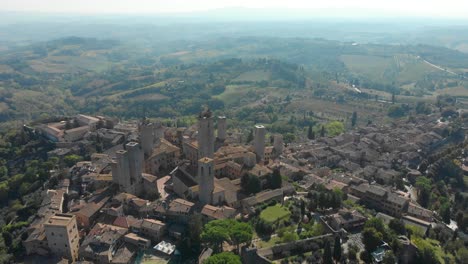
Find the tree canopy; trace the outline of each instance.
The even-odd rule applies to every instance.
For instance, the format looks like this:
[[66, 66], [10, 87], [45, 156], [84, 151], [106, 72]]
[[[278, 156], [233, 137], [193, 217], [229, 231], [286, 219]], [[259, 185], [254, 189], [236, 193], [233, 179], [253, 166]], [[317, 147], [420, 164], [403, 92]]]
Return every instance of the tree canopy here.
[[240, 222], [232, 219], [227, 219], [223, 220], [215, 220], [210, 222], [205, 225], [201, 234], [201, 239], [215, 250], [220, 252], [221, 250], [222, 243], [227, 242], [235, 246], [239, 249], [240, 244], [245, 243], [249, 243], [252, 239], [253, 232], [251, 227], [249, 224]]
[[240, 257], [231, 252], [221, 252], [223, 253], [216, 254], [210, 257], [203, 262], [203, 264], [242, 264]]

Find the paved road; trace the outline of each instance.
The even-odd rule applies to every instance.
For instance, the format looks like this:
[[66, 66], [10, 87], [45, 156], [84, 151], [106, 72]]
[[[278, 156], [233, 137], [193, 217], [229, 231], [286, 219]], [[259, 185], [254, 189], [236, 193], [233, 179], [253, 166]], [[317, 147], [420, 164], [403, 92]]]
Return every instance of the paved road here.
[[424, 62], [429, 65], [433, 67], [442, 71], [444, 71], [454, 75], [458, 75], [458, 74], [452, 71], [441, 67], [432, 63], [428, 62], [428, 61], [423, 59]]

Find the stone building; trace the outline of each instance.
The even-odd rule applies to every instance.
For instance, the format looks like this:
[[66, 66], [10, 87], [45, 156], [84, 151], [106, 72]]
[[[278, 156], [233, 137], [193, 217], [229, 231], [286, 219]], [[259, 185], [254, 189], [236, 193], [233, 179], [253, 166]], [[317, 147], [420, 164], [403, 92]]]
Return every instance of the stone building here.
[[65, 214], [57, 214], [51, 217], [44, 225], [47, 239], [48, 246], [51, 252], [55, 255], [63, 257], [68, 259], [69, 261], [74, 262], [78, 259], [79, 243], [79, 237], [77, 223], [75, 215]]
[[142, 173], [144, 161], [143, 152], [140, 147], [140, 144], [136, 142], [130, 142], [126, 144], [126, 150], [118, 150], [116, 153], [116, 161], [111, 164], [112, 168], [112, 172], [113, 182], [117, 184], [121, 191], [129, 193], [136, 195], [140, 194], [143, 188], [143, 182]]

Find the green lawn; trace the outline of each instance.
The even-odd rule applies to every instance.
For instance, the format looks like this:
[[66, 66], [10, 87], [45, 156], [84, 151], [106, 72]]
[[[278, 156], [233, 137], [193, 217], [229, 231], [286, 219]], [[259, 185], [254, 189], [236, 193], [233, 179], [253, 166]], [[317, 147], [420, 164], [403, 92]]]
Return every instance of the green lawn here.
[[287, 209], [282, 206], [278, 204], [277, 205], [271, 206], [268, 207], [261, 212], [260, 217], [262, 219], [268, 222], [274, 222], [280, 219], [284, 219], [289, 217], [290, 213]]
[[275, 245], [281, 241], [281, 238], [277, 237], [273, 237], [266, 241], [262, 240], [258, 242], [257, 242], [256, 246], [259, 248], [266, 248], [271, 247]]

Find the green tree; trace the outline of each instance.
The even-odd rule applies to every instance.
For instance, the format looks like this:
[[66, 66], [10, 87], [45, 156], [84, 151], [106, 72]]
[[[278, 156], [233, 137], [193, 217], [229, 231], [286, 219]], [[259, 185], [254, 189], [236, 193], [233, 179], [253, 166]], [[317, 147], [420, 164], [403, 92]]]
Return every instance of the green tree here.
[[6, 178], [8, 175], [8, 170], [6, 166], [0, 166], [0, 179], [6, 179]]
[[418, 201], [423, 207], [427, 207], [429, 203], [429, 201], [431, 194], [431, 180], [426, 177], [422, 176], [417, 178], [416, 182], [416, 186], [418, 190]]
[[327, 240], [325, 243], [324, 247], [323, 262], [325, 264], [333, 264], [332, 254], [331, 249], [330, 242]]
[[442, 204], [439, 210], [439, 213], [445, 223], [449, 224], [450, 222], [450, 218], [451, 214], [450, 209], [450, 203], [448, 202], [446, 202]]
[[417, 261], [417, 263], [432, 264], [440, 264], [440, 262], [437, 257], [434, 251], [429, 247], [425, 247], [422, 249], [420, 249], [419, 254], [419, 261]]
[[268, 179], [269, 179], [269, 185], [271, 189], [274, 189], [281, 188], [282, 184], [282, 180], [279, 168], [275, 168], [273, 171], [273, 172]]
[[244, 174], [242, 178], [241, 179], [241, 186], [244, 191], [248, 194], [253, 194], [257, 193], [261, 191], [261, 184], [260, 180], [257, 176], [248, 174]]
[[431, 112], [431, 108], [425, 103], [427, 102], [418, 102], [416, 105], [415, 110], [417, 114], [430, 114]]
[[350, 244], [348, 247], [348, 258], [351, 260], [356, 260], [357, 258], [357, 254], [359, 251], [359, 249], [357, 245], [355, 244]]
[[204, 264], [242, 264], [240, 257], [231, 252], [222, 252], [222, 253], [211, 256], [202, 263]]
[[83, 159], [82, 157], [78, 155], [72, 154], [73, 155], [69, 155], [65, 156], [63, 160], [66, 165], [66, 166], [70, 167], [74, 166], [77, 162], [84, 160]]
[[333, 259], [337, 262], [339, 262], [341, 259], [342, 254], [341, 241], [339, 236], [336, 236], [335, 239], [333, 251]]
[[281, 238], [281, 242], [284, 243], [292, 242], [298, 240], [299, 238], [297, 234], [298, 233], [292, 232], [285, 232]]
[[229, 236], [232, 243], [234, 245], [237, 247], [237, 252], [240, 252], [240, 244], [245, 243], [250, 244], [251, 240], [252, 240], [253, 232], [252, 228], [249, 224], [240, 222], [234, 221], [235, 223], [229, 230]]
[[201, 240], [205, 243], [206, 243], [217, 252], [221, 252], [222, 247], [222, 243], [228, 240], [229, 238], [228, 230], [228, 226], [223, 225], [221, 221], [223, 220], [216, 220], [210, 222], [206, 224], [201, 234]]
[[352, 127], [354, 127], [356, 125], [357, 121], [357, 113], [355, 110], [352, 114], [351, 123]]
[[0, 203], [2, 202], [6, 202], [8, 199], [9, 189], [8, 182], [6, 181], [2, 181], [4, 182], [0, 182]]
[[401, 106], [397, 105], [393, 105], [389, 107], [388, 112], [388, 116], [395, 118], [403, 117], [407, 112], [407, 109]]
[[389, 228], [393, 230], [396, 234], [405, 235], [406, 233], [406, 229], [403, 221], [402, 221], [398, 219], [392, 219], [389, 223]]
[[345, 130], [344, 125], [342, 122], [338, 121], [333, 121], [326, 124], [326, 129], [327, 135], [331, 136], [332, 137], [336, 136], [344, 132]]
[[323, 126], [322, 124], [320, 134], [321, 137], [325, 137], [325, 132], [326, 134], [325, 128], [324, 124]]
[[283, 138], [285, 143], [292, 143], [296, 138], [296, 136], [292, 133], [288, 133], [284, 134]]
[[3, 231], [5, 232], [2, 232], [2, 236], [6, 247], [10, 248], [13, 242], [13, 237], [11, 233], [7, 231]]
[[215, 220], [210, 222], [205, 225], [201, 234], [201, 240], [209, 245], [218, 252], [222, 251], [222, 242], [228, 242], [233, 245], [235, 245], [239, 251], [240, 244], [245, 243], [250, 243], [253, 234], [253, 230], [249, 224], [236, 221], [232, 219], [228, 219], [224, 220]]
[[468, 259], [468, 249], [465, 247], [460, 247], [462, 248], [458, 249], [457, 254], [457, 258], [459, 261], [459, 263], [465, 263]]
[[312, 140], [315, 139], [315, 134], [312, 128], [312, 125], [309, 125], [308, 129], [308, 133], [307, 135], [308, 139]]
[[387, 251], [386, 251], [382, 261], [383, 264], [393, 264], [397, 263], [395, 255], [394, 255], [393, 251], [389, 250]]
[[379, 232], [383, 234], [386, 233], [386, 227], [382, 220], [379, 218], [373, 217], [366, 221], [364, 227], [370, 227], [374, 228]]
[[364, 228], [361, 234], [362, 238], [362, 241], [365, 246], [367, 252], [373, 252], [377, 247], [381, 245], [383, 237], [382, 233], [378, 232], [374, 227], [368, 227]]
[[246, 142], [247, 144], [253, 141], [254, 137], [253, 132], [253, 130], [250, 130], [249, 134], [248, 134]]
[[194, 249], [198, 252], [200, 248], [201, 240], [202, 226], [203, 228], [202, 218], [200, 214], [195, 214], [190, 217], [189, 226], [189, 247]]

